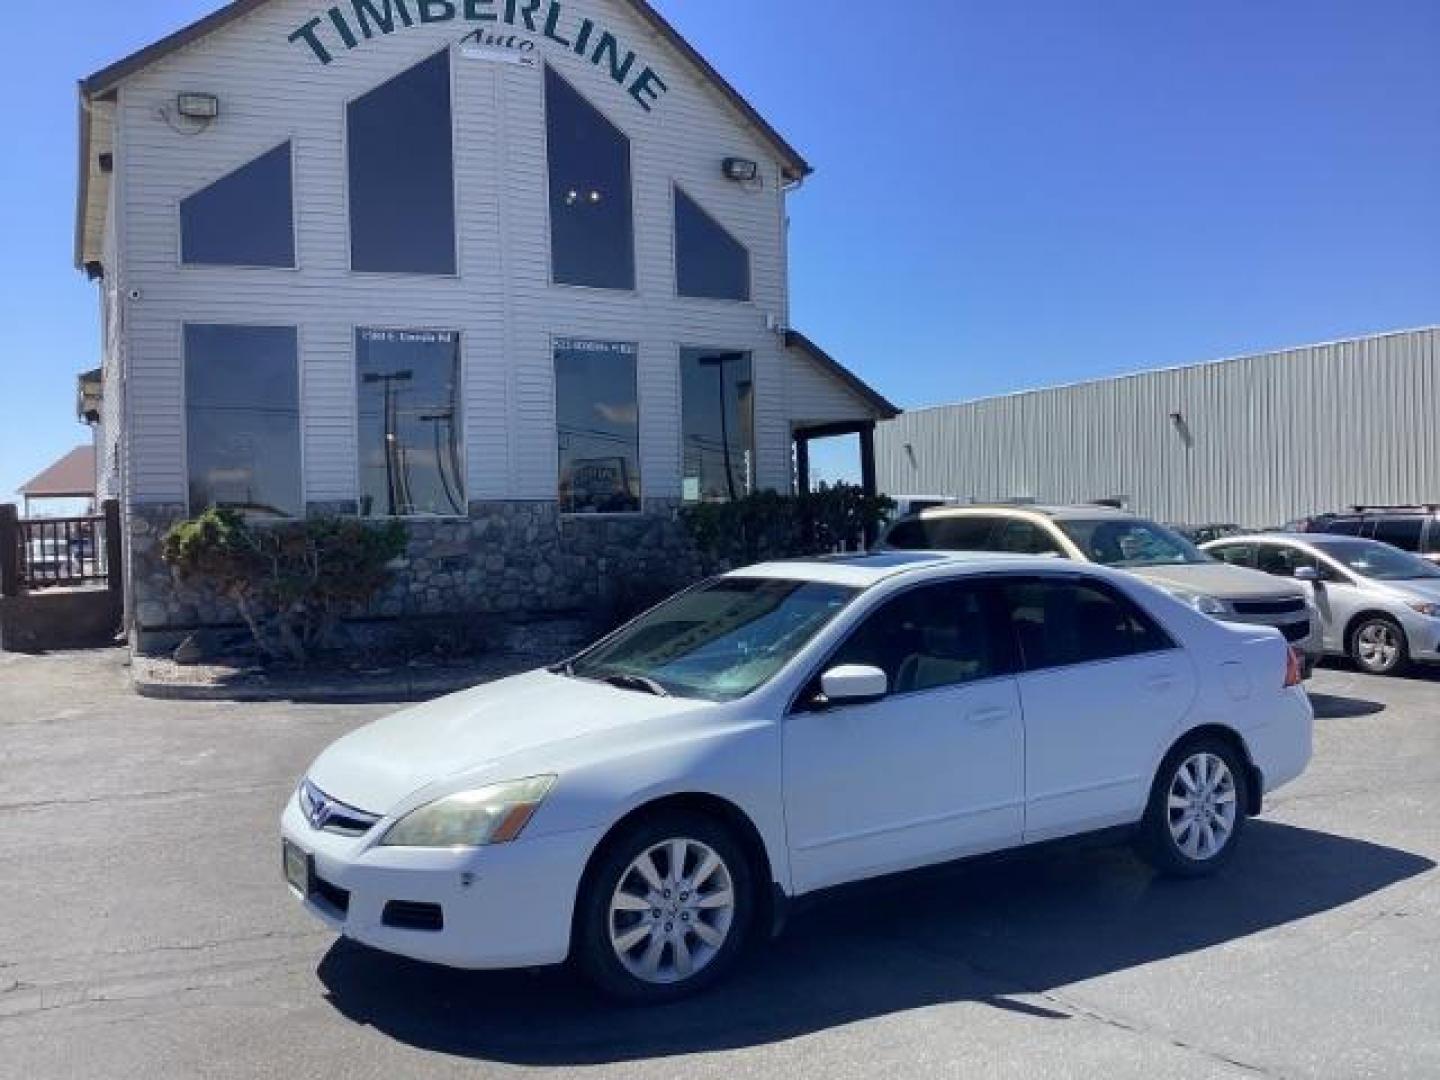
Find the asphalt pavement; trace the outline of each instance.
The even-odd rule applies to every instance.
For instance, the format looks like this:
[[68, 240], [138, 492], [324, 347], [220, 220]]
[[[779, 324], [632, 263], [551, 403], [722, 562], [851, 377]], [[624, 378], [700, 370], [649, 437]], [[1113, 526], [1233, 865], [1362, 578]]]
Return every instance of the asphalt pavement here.
[[712, 994], [657, 1010], [618, 1009], [562, 970], [477, 975], [427, 967], [338, 942], [304, 915], [278, 878], [277, 816], [297, 777], [325, 743], [394, 706], [190, 703], [144, 700], [130, 693], [121, 652], [0, 658], [0, 1078], [419, 1077], [542, 1075], [643, 1078], [852, 1077], [1440, 1077], [1440, 675], [1379, 679], [1323, 668], [1311, 684], [1318, 712], [1316, 761], [1303, 779], [1274, 796], [1223, 876], [1191, 884], [1159, 880], [1122, 848], [1081, 848], [997, 858], [829, 897]]

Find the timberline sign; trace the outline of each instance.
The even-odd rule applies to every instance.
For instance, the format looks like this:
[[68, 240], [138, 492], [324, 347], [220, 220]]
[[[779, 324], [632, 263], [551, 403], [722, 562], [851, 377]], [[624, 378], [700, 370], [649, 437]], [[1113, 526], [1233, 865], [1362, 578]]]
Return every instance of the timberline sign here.
[[289, 34], [287, 40], [303, 48], [322, 65], [330, 65], [340, 51], [357, 49], [363, 42], [418, 25], [455, 23], [478, 25], [462, 42], [462, 52], [468, 56], [538, 66], [536, 38], [585, 58], [619, 84], [648, 113], [669, 89], [654, 68], [639, 62], [635, 52], [625, 46], [619, 36], [589, 18], [566, 14], [562, 0], [349, 0], [328, 8]]

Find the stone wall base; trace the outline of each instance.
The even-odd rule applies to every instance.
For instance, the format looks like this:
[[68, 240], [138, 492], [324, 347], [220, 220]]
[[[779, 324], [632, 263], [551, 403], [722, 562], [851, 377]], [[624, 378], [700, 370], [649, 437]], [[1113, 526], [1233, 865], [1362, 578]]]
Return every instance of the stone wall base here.
[[[618, 516], [563, 516], [555, 502], [478, 502], [470, 505], [468, 518], [406, 521], [410, 539], [405, 553], [395, 564], [392, 584], [353, 615], [353, 626], [380, 626], [439, 616], [471, 616], [496, 634], [500, 648], [524, 642], [524, 626], [543, 636], [569, 621], [604, 627], [700, 577], [704, 568], [678, 515], [679, 504], [650, 500], [642, 514]], [[244, 630], [234, 605], [209, 590], [178, 581], [161, 556], [165, 533], [186, 514], [183, 507], [167, 503], [132, 506], [127, 516], [135, 643], [142, 651], [163, 651], [199, 628]], [[311, 513], [332, 513], [346, 508], [316, 505]]]

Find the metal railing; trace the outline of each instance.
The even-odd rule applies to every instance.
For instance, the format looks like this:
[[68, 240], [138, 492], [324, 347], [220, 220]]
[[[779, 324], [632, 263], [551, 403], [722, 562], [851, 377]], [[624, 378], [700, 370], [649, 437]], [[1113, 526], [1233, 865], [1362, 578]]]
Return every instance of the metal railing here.
[[22, 519], [15, 515], [13, 507], [3, 507], [0, 516], [0, 574], [4, 587], [0, 592], [9, 595], [59, 588], [104, 588], [113, 586], [111, 573], [118, 548], [118, 516], [112, 504], [106, 504], [105, 513], [75, 517]]

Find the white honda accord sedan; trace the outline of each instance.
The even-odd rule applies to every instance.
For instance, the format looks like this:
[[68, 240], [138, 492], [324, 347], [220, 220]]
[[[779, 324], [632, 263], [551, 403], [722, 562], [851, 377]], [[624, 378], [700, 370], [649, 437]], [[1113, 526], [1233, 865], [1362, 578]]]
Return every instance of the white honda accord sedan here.
[[381, 950], [467, 969], [539, 966], [571, 959], [607, 992], [636, 1001], [666, 1000], [715, 981], [733, 964], [747, 939], [773, 928], [790, 899], [855, 880], [1097, 830], [1129, 826], [1141, 852], [1164, 873], [1208, 874], [1228, 861], [1264, 794], [1301, 774], [1311, 755], [1313, 717], [1293, 651], [1273, 628], [1221, 624], [1127, 574], [1051, 559], [899, 553], [760, 565], [708, 581], [676, 596], [566, 663], [473, 689], [396, 714], [337, 741], [316, 760], [282, 815], [284, 875], [310, 911], [340, 933]]

